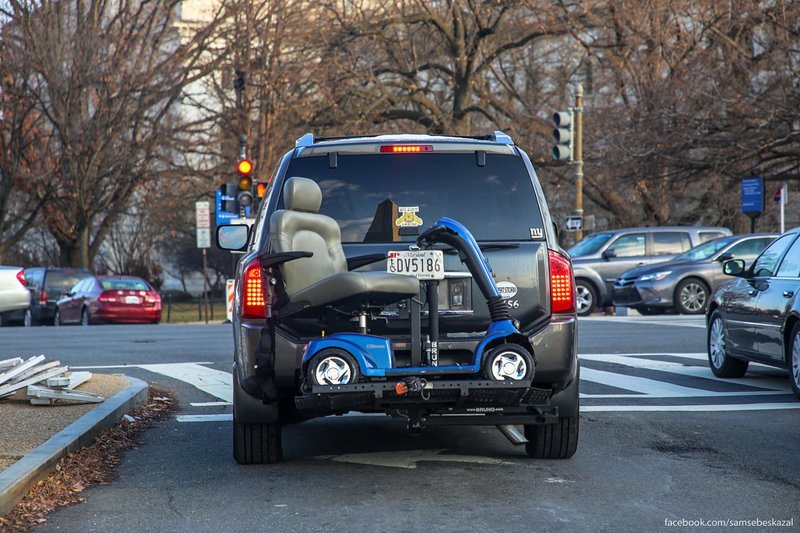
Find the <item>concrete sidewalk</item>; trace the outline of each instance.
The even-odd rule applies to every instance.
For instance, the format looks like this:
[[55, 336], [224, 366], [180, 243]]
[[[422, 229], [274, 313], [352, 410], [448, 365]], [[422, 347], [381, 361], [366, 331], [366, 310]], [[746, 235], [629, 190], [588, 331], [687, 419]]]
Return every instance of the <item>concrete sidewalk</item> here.
[[[146, 382], [126, 376], [113, 376], [124, 381], [113, 384], [111, 394], [104, 402], [96, 405], [70, 406], [43, 406], [35, 407], [19, 402], [17, 406], [3, 405], [2, 447], [7, 450], [17, 446], [27, 452], [30, 447], [26, 442], [44, 442], [33, 449], [0, 473], [0, 516], [8, 513], [25, 495], [32, 486], [51, 472], [61, 458], [91, 443], [100, 431], [114, 425], [129, 411], [147, 402], [149, 390]], [[42, 418], [36, 428], [33, 423], [25, 423], [33, 412]], [[64, 428], [64, 418], [72, 422]], [[106, 388], [112, 385], [106, 382]]]

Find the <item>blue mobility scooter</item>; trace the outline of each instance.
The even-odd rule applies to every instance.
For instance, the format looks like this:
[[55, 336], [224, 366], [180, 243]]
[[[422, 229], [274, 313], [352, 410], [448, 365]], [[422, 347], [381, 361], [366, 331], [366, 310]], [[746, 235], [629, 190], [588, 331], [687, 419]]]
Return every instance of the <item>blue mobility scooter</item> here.
[[[558, 419], [557, 409], [548, 403], [553, 390], [533, 387], [536, 359], [529, 339], [519, 331], [494, 280], [491, 267], [471, 233], [460, 222], [444, 217], [420, 235], [408, 250], [345, 259], [336, 221], [318, 213], [322, 198], [320, 188], [311, 180], [293, 177], [284, 186], [285, 209], [274, 212], [270, 220], [271, 252], [259, 258], [264, 274], [267, 326], [274, 346], [276, 328], [294, 320], [318, 320], [321, 334], [307, 343], [298, 366], [299, 391], [294, 398], [294, 410], [303, 417], [345, 413], [349, 411], [380, 412], [407, 418], [410, 430], [432, 425], [496, 425], [513, 444], [525, 444], [526, 438], [512, 425], [547, 424]], [[492, 321], [466, 363], [440, 364], [438, 285], [445, 277], [444, 254], [457, 253], [486, 301]], [[407, 322], [408, 330], [396, 335], [379, 336], [370, 334], [370, 323], [381, 320], [387, 307]], [[356, 269], [386, 260], [386, 271]], [[427, 313], [427, 328], [422, 322]]]

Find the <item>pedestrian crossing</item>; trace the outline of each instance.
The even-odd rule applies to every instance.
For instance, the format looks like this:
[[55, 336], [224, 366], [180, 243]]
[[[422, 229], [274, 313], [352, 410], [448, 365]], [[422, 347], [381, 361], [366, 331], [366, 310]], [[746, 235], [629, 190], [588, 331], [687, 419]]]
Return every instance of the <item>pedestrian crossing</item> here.
[[[715, 377], [709, 368], [706, 353], [579, 353], [581, 365], [581, 411], [586, 412], [659, 412], [744, 411], [778, 409], [800, 409], [800, 402], [793, 396], [786, 371], [752, 363], [747, 376], [737, 379], [726, 379]], [[232, 374], [213, 367], [213, 363], [193, 362], [128, 365], [162, 376], [168, 377], [190, 385], [210, 399], [190, 403], [193, 412], [206, 414], [185, 414], [178, 417], [181, 422], [218, 422], [230, 419], [230, 413], [208, 413], [214, 408], [228, 411], [232, 401]]]

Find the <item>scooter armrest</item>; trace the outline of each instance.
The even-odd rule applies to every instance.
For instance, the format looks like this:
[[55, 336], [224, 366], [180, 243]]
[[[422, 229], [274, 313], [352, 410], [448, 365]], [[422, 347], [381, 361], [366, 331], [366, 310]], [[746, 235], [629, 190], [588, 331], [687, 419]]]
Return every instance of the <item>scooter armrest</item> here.
[[270, 253], [259, 256], [259, 261], [262, 268], [267, 268], [278, 265], [301, 258], [308, 258], [313, 256], [313, 252], [305, 252], [300, 251], [296, 252], [292, 252]]
[[386, 253], [376, 253], [374, 254], [370, 254], [348, 258], [347, 263], [348, 271], [349, 271], [386, 259]]

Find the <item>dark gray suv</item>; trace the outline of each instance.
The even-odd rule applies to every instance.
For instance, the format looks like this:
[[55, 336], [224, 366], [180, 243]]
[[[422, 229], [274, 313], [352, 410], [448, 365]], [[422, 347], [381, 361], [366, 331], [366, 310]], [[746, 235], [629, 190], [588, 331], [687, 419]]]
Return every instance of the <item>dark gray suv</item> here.
[[[218, 247], [245, 251], [237, 266], [233, 322], [234, 358], [234, 458], [241, 463], [269, 463], [281, 459], [281, 426], [316, 416], [350, 411], [381, 412], [408, 419], [410, 429], [436, 424], [495, 425], [515, 444], [525, 444], [529, 456], [545, 458], [569, 458], [576, 452], [578, 433], [578, 371], [574, 282], [567, 253], [559, 247], [545, 198], [528, 156], [503, 133], [474, 137], [391, 135], [325, 139], [306, 134], [280, 159], [247, 241], [223, 242], [224, 232], [217, 232]], [[338, 223], [342, 248], [347, 272], [387, 272], [387, 258], [401, 250], [414, 250], [421, 231], [444, 217], [452, 217], [470, 229], [489, 265], [504, 309], [520, 334], [519, 341], [532, 348], [535, 370], [527, 382], [506, 383], [507, 394], [480, 394], [481, 382], [451, 381], [452, 386], [432, 368], [423, 379], [394, 384], [387, 377], [387, 392], [367, 392], [375, 401], [310, 407], [319, 397], [304, 376], [304, 353], [335, 332], [365, 330], [367, 326], [340, 309], [331, 308], [322, 320], [294, 311], [281, 293], [281, 267], [265, 267], [272, 259], [286, 256], [276, 252], [278, 238], [286, 241], [296, 238], [279, 232], [277, 222], [289, 210], [314, 211], [303, 218], [323, 216]], [[369, 318], [369, 334], [390, 340], [392, 363], [400, 372], [414, 357], [414, 304], [438, 300], [438, 365], [467, 367], [498, 310], [494, 301], [490, 310], [475, 280], [455, 250], [444, 248], [444, 276], [433, 295], [429, 292], [387, 306]], [[321, 204], [306, 207], [290, 184], [314, 182], [321, 193]], [[389, 407], [393, 402], [402, 402], [413, 386], [423, 387], [415, 403]], [[367, 385], [376, 391], [382, 386], [373, 380]], [[422, 322], [422, 336], [433, 335]], [[517, 424], [524, 426], [524, 434], [513, 427]]]
[[634, 268], [647, 266], [668, 260], [698, 245], [713, 239], [731, 234], [730, 229], [719, 227], [701, 227], [666, 226], [633, 228], [602, 232], [589, 235], [568, 250], [572, 258], [576, 283], [578, 316], [588, 316], [595, 308], [611, 305], [613, 286], [618, 277], [624, 272]]

